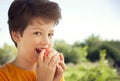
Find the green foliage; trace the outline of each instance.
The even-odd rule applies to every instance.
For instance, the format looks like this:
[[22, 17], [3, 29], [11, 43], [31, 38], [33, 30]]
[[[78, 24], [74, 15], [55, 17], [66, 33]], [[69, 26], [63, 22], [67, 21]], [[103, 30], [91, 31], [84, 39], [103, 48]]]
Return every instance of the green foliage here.
[[88, 51], [86, 51], [88, 47], [87, 46], [81, 47], [73, 46], [66, 43], [66, 42], [62, 40], [60, 41], [55, 41], [54, 46], [54, 48], [58, 51], [63, 53], [65, 58], [65, 62], [68, 63], [72, 62], [73, 63], [78, 63], [82, 61], [85, 61], [86, 60], [87, 52]]
[[94, 46], [92, 45], [99, 46], [100, 46], [102, 42], [103, 41], [101, 41], [99, 36], [95, 36], [94, 34], [89, 37], [88, 38], [85, 42], [88, 46]]
[[107, 51], [103, 50], [101, 51], [100, 52], [100, 61], [96, 63], [85, 62], [75, 65], [69, 65], [67, 66], [68, 68], [65, 74], [65, 77], [66, 81], [119, 81], [120, 78], [119, 77], [117, 74], [116, 69], [109, 67], [107, 60], [105, 59], [106, 53], [106, 52]]
[[[55, 41], [55, 49], [59, 50], [59, 51], [63, 52], [63, 53], [65, 57], [65, 62], [68, 63], [72, 62], [73, 63], [78, 63], [84, 60], [83, 59], [87, 60], [86, 59], [86, 56], [88, 60], [94, 62], [99, 60], [100, 59], [99, 55], [99, 51], [105, 49], [106, 49], [107, 54], [106, 57], [109, 61], [109, 64], [110, 62], [111, 66], [120, 67], [120, 41], [104, 41], [100, 40], [99, 36], [95, 36], [93, 35], [89, 37], [84, 43], [80, 43], [79, 41], [76, 42], [72, 45], [68, 44], [64, 41], [63, 40], [61, 41]], [[84, 49], [86, 50], [81, 50]]]
[[120, 41], [104, 41], [100, 40], [99, 36], [91, 35], [93, 36], [91, 36], [85, 41], [86, 42], [80, 45], [87, 45], [88, 47], [88, 51], [87, 49], [88, 53], [87, 58], [88, 59], [93, 62], [98, 61], [100, 59], [99, 56], [99, 51], [105, 49], [106, 49], [107, 54], [106, 57], [111, 63], [111, 60], [113, 64], [112, 65], [112, 66], [119, 67], [120, 69]]
[[3, 48], [0, 48], [0, 65], [2, 65], [14, 59], [15, 57], [16, 52], [16, 48], [7, 44], [6, 45], [5, 43]]
[[106, 49], [108, 54], [110, 55], [108, 55], [111, 59], [112, 57], [115, 61], [120, 62], [120, 42], [116, 41], [108, 41], [110, 42], [106, 41], [104, 43], [103, 41], [103, 46], [100, 48], [105, 49]]
[[87, 58], [91, 61], [93, 62], [100, 59], [99, 56], [99, 51], [101, 47], [102, 43], [103, 44], [99, 37], [99, 36], [92, 35], [85, 41], [85, 45], [87, 45], [89, 47], [87, 51], [88, 51], [88, 54]]

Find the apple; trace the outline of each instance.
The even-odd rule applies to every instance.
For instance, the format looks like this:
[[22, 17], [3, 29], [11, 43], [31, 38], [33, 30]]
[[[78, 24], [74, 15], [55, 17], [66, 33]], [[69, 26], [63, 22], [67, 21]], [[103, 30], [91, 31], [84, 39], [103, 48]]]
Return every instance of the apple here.
[[49, 54], [51, 50], [49, 48], [45, 48], [44, 59], [45, 60], [48, 55]]

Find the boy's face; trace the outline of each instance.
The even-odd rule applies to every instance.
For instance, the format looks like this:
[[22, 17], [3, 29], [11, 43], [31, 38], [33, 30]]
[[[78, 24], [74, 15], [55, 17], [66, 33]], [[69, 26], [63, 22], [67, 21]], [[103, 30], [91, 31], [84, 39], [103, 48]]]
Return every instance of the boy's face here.
[[34, 19], [32, 23], [30, 25], [29, 24], [25, 30], [24, 30], [22, 38], [20, 35], [19, 37], [19, 41], [17, 41], [18, 55], [20, 57], [23, 59], [26, 59], [27, 61], [36, 62], [38, 57], [38, 55], [39, 55], [37, 50], [39, 50], [39, 51], [45, 48], [50, 48], [52, 45], [52, 37], [54, 33], [54, 28], [53, 30], [54, 24], [53, 22], [46, 23], [48, 24], [44, 23], [41, 19], [37, 20], [39, 19]]

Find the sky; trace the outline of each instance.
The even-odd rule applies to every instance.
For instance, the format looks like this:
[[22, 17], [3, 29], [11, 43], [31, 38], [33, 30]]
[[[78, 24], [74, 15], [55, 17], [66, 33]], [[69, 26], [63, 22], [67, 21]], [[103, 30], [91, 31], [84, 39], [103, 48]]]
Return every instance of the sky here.
[[[50, 0], [57, 2], [61, 8], [62, 12], [61, 10], [62, 16], [62, 20], [60, 20], [60, 22], [55, 28], [55, 32], [54, 39], [61, 40], [61, 39], [66, 41], [67, 42], [71, 44], [75, 42], [75, 41], [79, 41], [83, 42], [84, 41], [90, 36], [93, 34], [100, 37], [103, 40], [120, 40], [120, 0]], [[8, 26], [7, 22], [8, 18], [7, 12], [8, 14], [8, 9], [10, 5], [13, 0], [0, 0], [0, 46], [3, 46], [4, 43], [8, 43], [9, 44], [14, 45], [9, 34]]]

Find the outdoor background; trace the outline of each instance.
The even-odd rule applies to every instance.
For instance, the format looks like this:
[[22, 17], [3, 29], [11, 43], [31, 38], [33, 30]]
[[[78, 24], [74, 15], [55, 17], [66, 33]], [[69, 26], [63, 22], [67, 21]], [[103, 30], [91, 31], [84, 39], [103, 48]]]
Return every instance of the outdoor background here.
[[[54, 46], [54, 48], [58, 51], [63, 52], [65, 57], [65, 61], [68, 68], [65, 74], [65, 77], [66, 81], [119, 81], [120, 77], [119, 75], [120, 73], [120, 21], [120, 0], [50, 0], [56, 2], [60, 5], [62, 12], [62, 21], [61, 19], [59, 25], [55, 27]], [[2, 65], [13, 60], [15, 58], [16, 54], [16, 48], [15, 48], [13, 43], [11, 40], [9, 33], [7, 21], [8, 19], [7, 13], [10, 5], [13, 0], [0, 0], [0, 64]]]

